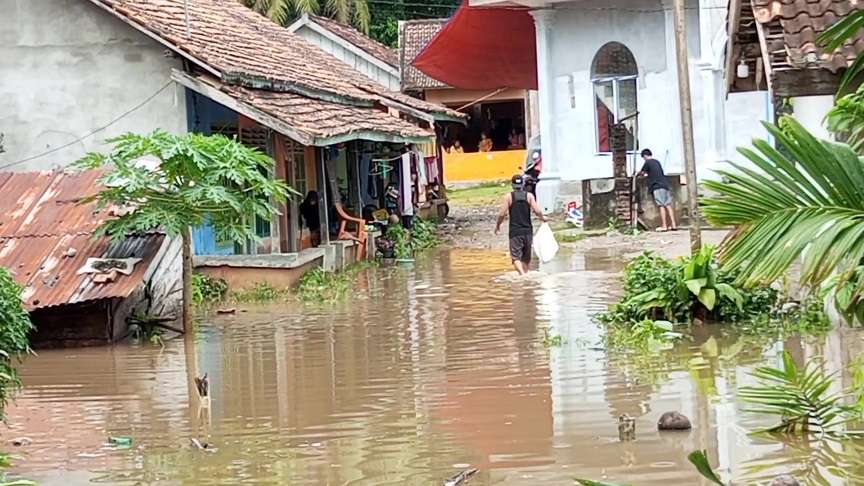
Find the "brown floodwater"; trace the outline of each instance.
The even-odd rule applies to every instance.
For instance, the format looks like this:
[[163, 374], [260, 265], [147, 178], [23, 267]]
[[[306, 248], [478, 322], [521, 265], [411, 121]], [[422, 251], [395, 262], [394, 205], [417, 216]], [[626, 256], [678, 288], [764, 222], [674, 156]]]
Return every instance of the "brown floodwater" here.
[[[838, 332], [816, 339], [761, 340], [737, 336], [710, 325], [658, 356], [607, 353], [598, 344], [602, 333], [589, 319], [617, 296], [620, 263], [613, 254], [563, 254], [542, 269], [546, 274], [521, 283], [496, 278], [509, 270], [505, 254], [493, 251], [443, 251], [412, 264], [365, 270], [351, 300], [326, 308], [251, 308], [235, 316], [202, 316], [195, 341], [170, 340], [162, 350], [149, 344], [40, 352], [21, 367], [26, 391], [9, 410], [10, 429], [2, 437], [29, 437], [33, 444], [13, 449], [23, 455], [15, 471], [46, 486], [109, 485], [437, 485], [468, 466], [481, 468], [469, 485], [572, 485], [574, 476], [632, 483], [638, 485], [705, 484], [686, 459], [689, 452], [702, 448], [723, 477], [745, 485], [784, 471], [819, 475], [832, 484], [860, 484], [833, 477], [824, 447], [849, 450], [849, 444], [790, 444], [749, 436], [747, 432], [771, 422], [746, 413], [735, 397], [737, 388], [755, 381], [747, 373], [761, 364], [776, 363], [783, 348], [801, 361], [824, 354], [828, 371], [842, 369], [862, 348], [860, 335]], [[190, 369], [209, 376], [213, 396], [209, 413], [190, 398]], [[680, 410], [694, 422], [693, 431], [658, 434], [655, 425], [662, 412]], [[637, 441], [620, 443], [616, 423], [624, 412], [637, 419]], [[567, 342], [547, 350], [540, 342], [548, 325]], [[202, 451], [190, 446], [190, 437], [215, 445], [216, 451]], [[131, 437], [131, 446], [107, 445], [109, 437]]]

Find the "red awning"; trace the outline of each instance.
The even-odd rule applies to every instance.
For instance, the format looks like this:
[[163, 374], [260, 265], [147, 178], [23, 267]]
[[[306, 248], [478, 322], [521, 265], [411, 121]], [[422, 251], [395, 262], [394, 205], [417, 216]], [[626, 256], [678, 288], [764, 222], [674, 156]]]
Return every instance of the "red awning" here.
[[463, 4], [411, 64], [423, 73], [452, 87], [465, 89], [484, 90], [511, 88], [536, 90], [538, 85], [536, 63], [536, 42], [534, 22], [527, 8], [515, 7], [470, 7], [467, 0], [463, 0]]

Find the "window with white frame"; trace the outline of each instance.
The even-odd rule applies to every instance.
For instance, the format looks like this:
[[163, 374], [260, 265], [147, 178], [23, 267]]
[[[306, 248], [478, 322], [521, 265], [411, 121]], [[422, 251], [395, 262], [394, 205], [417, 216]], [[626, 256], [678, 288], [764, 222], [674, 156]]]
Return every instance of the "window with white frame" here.
[[[609, 138], [610, 128], [616, 123], [637, 112], [638, 66], [630, 50], [619, 42], [611, 42], [604, 45], [596, 54], [592, 64], [591, 75], [595, 104], [597, 152], [602, 153], [611, 153]], [[633, 123], [625, 123], [626, 131], [626, 144], [628, 152], [636, 149], [635, 138], [633, 134]]]

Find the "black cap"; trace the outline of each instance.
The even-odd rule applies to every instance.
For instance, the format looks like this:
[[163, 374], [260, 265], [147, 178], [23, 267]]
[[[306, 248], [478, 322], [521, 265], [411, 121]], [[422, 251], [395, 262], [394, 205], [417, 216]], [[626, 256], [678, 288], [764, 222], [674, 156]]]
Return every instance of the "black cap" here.
[[522, 174], [515, 174], [511, 179], [511, 181], [512, 185], [516, 186], [520, 186], [524, 185], [524, 178]]

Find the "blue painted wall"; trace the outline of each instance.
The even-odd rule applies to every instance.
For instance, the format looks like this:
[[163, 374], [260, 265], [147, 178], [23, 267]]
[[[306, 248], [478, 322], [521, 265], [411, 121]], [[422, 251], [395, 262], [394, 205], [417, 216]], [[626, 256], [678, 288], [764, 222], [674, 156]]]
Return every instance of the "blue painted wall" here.
[[[187, 109], [187, 129], [191, 132], [210, 134], [212, 125], [223, 125], [236, 127], [238, 123], [238, 114], [232, 110], [216, 102], [193, 91], [185, 89]], [[218, 245], [214, 229], [210, 224], [193, 229], [193, 247], [195, 255], [214, 255], [235, 254], [234, 244], [227, 242]]]

